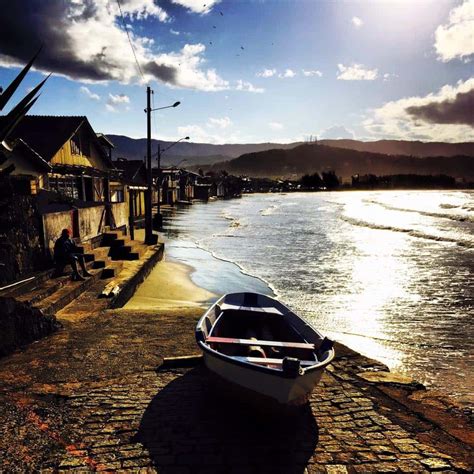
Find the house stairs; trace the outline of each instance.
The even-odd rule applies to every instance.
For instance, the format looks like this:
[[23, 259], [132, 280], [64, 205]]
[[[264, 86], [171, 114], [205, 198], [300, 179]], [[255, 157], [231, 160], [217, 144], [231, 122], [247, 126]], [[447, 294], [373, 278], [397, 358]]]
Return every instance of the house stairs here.
[[[78, 244], [79, 251], [83, 253], [87, 269], [92, 275], [83, 281], [73, 281], [70, 272], [66, 275], [59, 277], [54, 277], [54, 268], [38, 274], [32, 279], [0, 293], [0, 297], [11, 297], [20, 302], [38, 309], [45, 315], [55, 315], [73, 302], [78, 302], [82, 299], [88, 299], [103, 297], [103, 289], [120, 274], [125, 262], [139, 260], [145, 253], [149, 247], [141, 242], [133, 241], [120, 230], [111, 231], [109, 228], [105, 228], [105, 232], [93, 240]], [[69, 269], [68, 265], [65, 270]]]

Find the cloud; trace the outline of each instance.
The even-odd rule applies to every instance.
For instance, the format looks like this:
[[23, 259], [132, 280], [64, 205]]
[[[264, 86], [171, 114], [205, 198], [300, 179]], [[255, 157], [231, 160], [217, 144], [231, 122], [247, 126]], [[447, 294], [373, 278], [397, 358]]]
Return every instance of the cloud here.
[[[101, 0], [74, 1], [66, 2], [62, 0], [30, 0], [10, 2], [0, 17], [0, 65], [8, 67], [22, 65], [28, 61], [41, 43], [45, 45], [35, 64], [38, 70], [54, 73], [85, 82], [116, 81], [127, 83], [142, 81], [130, 47], [127, 33], [122, 29], [117, 2]], [[128, 29], [145, 81], [157, 80], [174, 87], [213, 91], [229, 88], [228, 82], [219, 77], [214, 69], [205, 69], [205, 47], [201, 44], [186, 44], [181, 50], [159, 54], [153, 39], [139, 34], [133, 29]], [[122, 10], [126, 20], [152, 18], [161, 21], [168, 21], [168, 15], [151, 0], [121, 0]]]
[[321, 131], [319, 135], [319, 139], [354, 139], [354, 134], [352, 131], [341, 125], [334, 125], [330, 127]]
[[244, 80], [239, 80], [237, 81], [236, 90], [243, 91], [245, 91], [255, 93], [262, 93], [266, 90], [265, 89], [256, 87], [254, 86], [249, 82], [243, 81]]
[[472, 111], [472, 101], [474, 86], [474, 77], [464, 81], [460, 81], [455, 85], [445, 85], [435, 93], [431, 93], [423, 97], [409, 97], [385, 103], [382, 107], [370, 111], [370, 115], [363, 121], [363, 125], [374, 138], [386, 138], [431, 141], [445, 141], [450, 142], [474, 140], [474, 133], [472, 123], [472, 117], [469, 117], [469, 103]]
[[108, 103], [116, 105], [117, 104], [130, 103], [130, 100], [128, 96], [124, 94], [120, 94], [114, 95], [110, 93], [109, 92], [109, 96]]
[[378, 69], [364, 69], [364, 66], [360, 64], [354, 64], [351, 66], [345, 66], [342, 64], [338, 64], [339, 74], [337, 77], [338, 80], [375, 80], [378, 76]]
[[218, 4], [222, 0], [171, 0], [173, 4], [177, 4], [195, 13], [206, 14], [210, 12], [214, 6]]
[[289, 69], [286, 69], [284, 73], [280, 73], [278, 77], [283, 78], [292, 78], [296, 76], [296, 74], [293, 70]]
[[322, 77], [323, 75], [323, 73], [321, 71], [317, 70], [307, 70], [303, 69], [302, 72], [305, 77]]
[[282, 130], [284, 128], [283, 124], [282, 124], [278, 122], [271, 122], [267, 125], [274, 130]]
[[227, 117], [217, 118], [209, 118], [207, 125], [210, 128], [218, 128], [223, 129], [227, 128], [232, 125], [232, 122], [230, 118], [226, 116]]
[[442, 61], [446, 62], [457, 58], [468, 60], [470, 56], [474, 54], [474, 0], [465, 0], [462, 4], [452, 9], [450, 12], [447, 25], [439, 25], [435, 32], [435, 48], [438, 54], [438, 58]]
[[[129, 104], [130, 100], [128, 96], [124, 94], [116, 94], [116, 95], [109, 93], [108, 96], [107, 103], [105, 104], [106, 110], [110, 111], [111, 112], [118, 112], [120, 106], [124, 104]], [[126, 109], [128, 109], [127, 106]]]
[[362, 27], [363, 23], [362, 19], [356, 16], [354, 16], [353, 18], [352, 16], [351, 23], [355, 26], [353, 27], [358, 28]]
[[79, 89], [81, 93], [82, 93], [92, 100], [99, 101], [100, 101], [100, 96], [97, 94], [92, 92], [88, 87], [82, 86]]
[[180, 35], [180, 31], [175, 30], [171, 28], [169, 29], [171, 30], [169, 30], [171, 34], [178, 36]]
[[267, 78], [272, 77], [277, 73], [276, 69], [265, 69], [262, 71], [257, 73], [256, 76], [259, 77]]
[[424, 105], [406, 107], [407, 112], [416, 119], [417, 118], [426, 122], [442, 124], [465, 124], [474, 127], [474, 87], [466, 92], [459, 92], [455, 95], [454, 99], [448, 98], [442, 101], [434, 101]]
[[[210, 131], [199, 125], [195, 124], [190, 124], [188, 125], [177, 127], [177, 136], [189, 136], [192, 142], [199, 143], [226, 144], [224, 143], [238, 143], [246, 140], [241, 135], [239, 131], [233, 131], [231, 134], [227, 129], [223, 135]], [[248, 137], [247, 140], [249, 142]]]

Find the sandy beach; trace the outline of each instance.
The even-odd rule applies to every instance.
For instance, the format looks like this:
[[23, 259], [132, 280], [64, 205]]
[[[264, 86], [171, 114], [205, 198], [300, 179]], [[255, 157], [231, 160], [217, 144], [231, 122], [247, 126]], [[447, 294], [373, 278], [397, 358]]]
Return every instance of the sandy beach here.
[[133, 297], [124, 307], [127, 309], [147, 309], [158, 308], [162, 310], [166, 310], [185, 307], [193, 307], [206, 306], [206, 303], [215, 298], [216, 295], [194, 284], [190, 277], [191, 273], [194, 271], [193, 267], [185, 264], [163, 260], [155, 268], [149, 276], [138, 289]]

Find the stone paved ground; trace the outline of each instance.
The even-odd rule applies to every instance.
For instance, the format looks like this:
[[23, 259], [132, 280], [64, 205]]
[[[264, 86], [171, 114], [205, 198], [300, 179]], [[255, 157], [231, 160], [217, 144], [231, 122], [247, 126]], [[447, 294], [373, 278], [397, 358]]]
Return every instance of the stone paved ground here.
[[242, 472], [322, 473], [415, 472], [472, 472], [472, 425], [463, 413], [451, 407], [448, 415], [444, 409], [439, 416], [450, 416], [449, 430], [432, 422], [433, 413], [406, 407], [406, 400], [398, 392], [413, 393], [411, 387], [371, 384], [355, 375], [362, 370], [384, 368], [340, 346], [339, 357], [313, 393], [309, 404], [298, 410], [278, 412], [271, 406], [257, 406], [217, 381], [202, 366], [164, 371], [157, 370], [164, 356], [196, 353], [192, 332], [197, 315], [188, 309], [169, 315], [119, 310], [106, 312], [74, 324], [65, 322], [64, 331], [29, 347], [26, 351], [0, 361], [0, 464], [2, 472], [25, 471], [63, 472], [78, 471], [187, 473]]

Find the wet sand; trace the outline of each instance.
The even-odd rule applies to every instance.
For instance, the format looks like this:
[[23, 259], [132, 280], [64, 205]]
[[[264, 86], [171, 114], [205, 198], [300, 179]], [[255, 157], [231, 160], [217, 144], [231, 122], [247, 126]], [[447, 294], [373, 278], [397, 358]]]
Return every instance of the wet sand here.
[[131, 300], [123, 307], [127, 309], [150, 309], [154, 308], [165, 309], [172, 309], [186, 307], [193, 307], [208, 306], [210, 301], [214, 300], [217, 296], [213, 293], [205, 289], [198, 286], [191, 280], [190, 275], [194, 271], [193, 267], [185, 264], [163, 260], [155, 268], [149, 276], [138, 289]]

